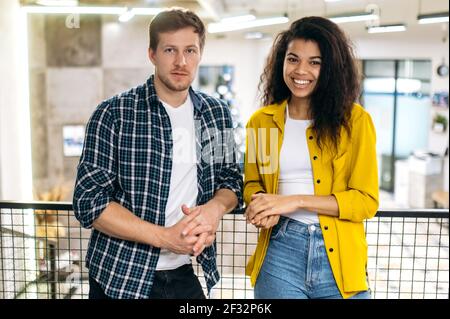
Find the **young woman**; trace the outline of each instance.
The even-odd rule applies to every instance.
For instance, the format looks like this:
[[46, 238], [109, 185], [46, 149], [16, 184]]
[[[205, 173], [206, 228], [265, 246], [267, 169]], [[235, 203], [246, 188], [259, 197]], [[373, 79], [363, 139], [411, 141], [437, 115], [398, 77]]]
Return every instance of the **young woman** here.
[[255, 289], [255, 298], [370, 298], [366, 269], [367, 261], [367, 247], [363, 221], [374, 216], [378, 207], [378, 179], [375, 144], [376, 140], [374, 127], [370, 116], [356, 101], [360, 93], [358, 71], [349, 41], [336, 24], [322, 17], [306, 17], [294, 22], [289, 29], [278, 35], [261, 79], [263, 91], [263, 107], [254, 114], [247, 125], [247, 149], [245, 165], [244, 197], [247, 204], [246, 215], [248, 221], [261, 229], [257, 247], [247, 266], [247, 272]]

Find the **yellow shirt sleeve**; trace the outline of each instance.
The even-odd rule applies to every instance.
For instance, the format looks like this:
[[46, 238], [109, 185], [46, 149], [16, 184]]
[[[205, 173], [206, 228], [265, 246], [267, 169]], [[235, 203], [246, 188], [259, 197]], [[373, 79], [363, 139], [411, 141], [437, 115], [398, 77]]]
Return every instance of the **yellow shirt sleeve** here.
[[339, 209], [339, 219], [350, 220], [348, 221], [359, 222], [374, 217], [377, 211], [379, 203], [378, 196], [378, 172], [376, 150], [376, 135], [374, 126], [371, 117], [367, 112], [363, 112], [361, 116], [354, 121], [351, 139], [351, 146], [350, 173], [348, 183], [348, 190], [340, 192], [333, 193], [338, 203]]
[[261, 176], [259, 172], [258, 164], [256, 159], [257, 145], [257, 127], [254, 127], [250, 119], [246, 127], [247, 132], [246, 137], [246, 157], [244, 167], [245, 176], [244, 183], [244, 199], [246, 206], [250, 203], [252, 195], [258, 192], [265, 192], [263, 184], [261, 180]]

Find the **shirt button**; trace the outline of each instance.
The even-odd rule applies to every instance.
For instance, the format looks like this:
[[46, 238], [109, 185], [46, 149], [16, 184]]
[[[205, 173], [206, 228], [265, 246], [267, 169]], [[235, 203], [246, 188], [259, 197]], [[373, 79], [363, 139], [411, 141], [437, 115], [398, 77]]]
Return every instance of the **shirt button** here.
[[309, 136], [309, 139], [312, 140], [313, 138], [313, 136]]
[[328, 230], [328, 226], [324, 226], [324, 229], [327, 230]]
[[330, 248], [329, 251], [332, 252], [333, 252], [333, 248]]
[[320, 184], [320, 179], [319, 180], [318, 178], [317, 183]]
[[318, 158], [319, 157], [315, 156], [314, 155], [313, 160], [317, 160]]
[[313, 224], [312, 226], [311, 224], [310, 229], [313, 233], [314, 232], [316, 228]]

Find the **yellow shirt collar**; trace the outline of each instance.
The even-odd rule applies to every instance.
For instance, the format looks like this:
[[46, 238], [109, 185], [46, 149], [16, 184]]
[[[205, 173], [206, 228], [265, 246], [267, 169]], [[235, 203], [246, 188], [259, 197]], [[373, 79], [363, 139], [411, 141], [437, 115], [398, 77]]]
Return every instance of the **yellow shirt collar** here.
[[269, 115], [273, 115], [273, 119], [276, 124], [280, 130], [284, 130], [285, 117], [285, 113], [287, 104], [287, 100], [285, 100], [279, 104], [274, 104], [264, 107], [263, 110], [264, 113]]

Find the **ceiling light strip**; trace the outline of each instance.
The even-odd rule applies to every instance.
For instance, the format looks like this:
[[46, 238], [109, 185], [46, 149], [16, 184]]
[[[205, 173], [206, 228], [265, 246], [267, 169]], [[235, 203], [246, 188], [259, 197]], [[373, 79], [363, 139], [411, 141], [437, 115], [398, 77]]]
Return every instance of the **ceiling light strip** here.
[[208, 33], [216, 33], [233, 31], [251, 28], [271, 25], [282, 24], [289, 22], [289, 19], [286, 17], [271, 17], [273, 18], [258, 19], [250, 21], [239, 23], [210, 23], [208, 26]]
[[336, 16], [328, 17], [328, 19], [329, 19], [335, 23], [339, 24], [340, 23], [356, 22], [363, 21], [367, 21], [379, 19], [379, 15], [372, 13], [374, 12], [367, 12], [365, 13], [360, 13], [348, 14]]
[[71, 6], [64, 7], [54, 6], [23, 6], [21, 9], [28, 13], [35, 13], [58, 14], [102, 14], [109, 15], [107, 14], [118, 15], [122, 14], [127, 11], [127, 7], [105, 7]]
[[394, 25], [384, 25], [369, 27], [367, 29], [369, 34], [370, 33], [380, 33], [397, 32], [401, 32], [406, 31], [406, 26], [403, 24], [398, 24]]
[[442, 23], [449, 22], [449, 13], [447, 12], [440, 12], [442, 13], [438, 13], [419, 15], [417, 18], [419, 24], [423, 24]]

